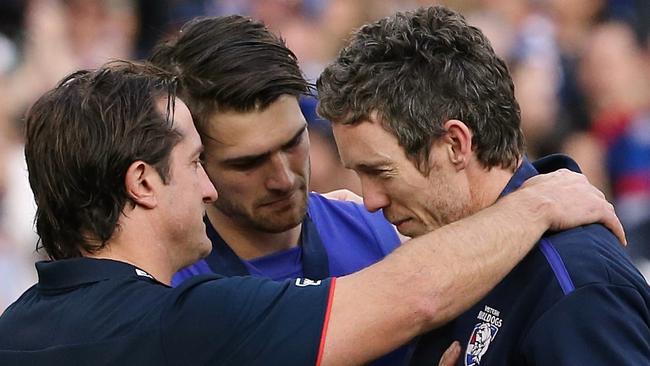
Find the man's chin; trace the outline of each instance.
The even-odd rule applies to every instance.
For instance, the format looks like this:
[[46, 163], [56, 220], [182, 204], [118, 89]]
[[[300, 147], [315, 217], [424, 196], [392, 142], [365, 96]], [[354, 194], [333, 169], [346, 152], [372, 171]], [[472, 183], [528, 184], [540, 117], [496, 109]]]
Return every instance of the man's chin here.
[[199, 258], [197, 260], [203, 259], [209, 256], [212, 250], [212, 244], [210, 240], [206, 237], [206, 241], [201, 245], [200, 250], [198, 254]]
[[421, 233], [417, 233], [412, 231], [398, 230], [397, 231], [403, 236], [409, 238], [415, 238], [422, 235]]
[[396, 226], [397, 231], [402, 235], [411, 238], [415, 238], [424, 235], [430, 231], [423, 227], [412, 222], [407, 222]]
[[293, 205], [289, 209], [279, 210], [268, 210], [262, 209], [258, 211], [257, 217], [253, 220], [256, 226], [263, 229], [265, 231], [273, 233], [280, 233], [294, 228], [300, 224], [306, 215], [306, 200]]
[[303, 221], [304, 215], [300, 217], [293, 217], [282, 220], [282, 218], [277, 216], [266, 220], [262, 219], [257, 221], [257, 226], [264, 231], [271, 233], [280, 233], [294, 228], [298, 226]]

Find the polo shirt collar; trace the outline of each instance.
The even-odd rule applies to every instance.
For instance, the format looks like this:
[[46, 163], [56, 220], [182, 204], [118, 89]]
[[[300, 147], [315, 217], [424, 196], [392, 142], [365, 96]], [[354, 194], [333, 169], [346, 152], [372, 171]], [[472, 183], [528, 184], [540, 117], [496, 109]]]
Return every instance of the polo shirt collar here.
[[36, 263], [36, 267], [39, 279], [38, 288], [45, 290], [59, 289], [76, 287], [85, 284], [93, 283], [105, 280], [133, 277], [138, 278], [148, 278], [155, 281], [148, 273], [128, 263], [107, 259], [81, 258], [68, 259], [52, 261], [43, 261]]
[[[329, 277], [329, 260], [327, 252], [316, 227], [308, 213], [303, 220], [299, 242], [302, 252], [303, 276], [310, 279], [324, 279]], [[236, 276], [245, 276], [250, 275], [249, 270], [244, 263], [230, 247], [220, 235], [211, 223], [206, 215], [204, 218], [207, 234], [213, 245], [213, 250], [205, 260], [212, 271], [216, 274], [229, 277]]]
[[581, 171], [577, 163], [567, 155], [559, 154], [553, 154], [544, 157], [531, 163], [525, 156], [518, 169], [517, 169], [500, 195], [502, 197], [512, 192], [520, 187], [528, 179], [536, 175], [541, 174], [549, 173], [559, 169], [565, 168], [575, 172], [581, 173]]
[[520, 187], [526, 180], [540, 173], [534, 167], [530, 162], [525, 156], [522, 162], [513, 175], [499, 196], [502, 197], [514, 191]]

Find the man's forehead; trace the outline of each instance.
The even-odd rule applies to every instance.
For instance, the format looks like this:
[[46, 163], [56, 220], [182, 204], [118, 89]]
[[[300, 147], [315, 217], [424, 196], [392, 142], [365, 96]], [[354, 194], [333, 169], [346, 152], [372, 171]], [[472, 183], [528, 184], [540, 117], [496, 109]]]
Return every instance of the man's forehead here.
[[272, 105], [265, 109], [248, 112], [236, 112], [230, 111], [222, 113], [216, 113], [211, 117], [207, 127], [202, 132], [201, 136], [206, 147], [206, 152], [221, 155], [226, 155], [225, 158], [241, 155], [261, 154], [270, 150], [278, 149], [286, 144], [305, 129], [306, 122], [296, 102], [292, 103], [285, 101], [278, 105]]
[[342, 162], [349, 168], [355, 168], [359, 166], [370, 167], [390, 164], [394, 159], [395, 155], [402, 149], [397, 142], [397, 138], [387, 131], [378, 123], [368, 120], [364, 120], [351, 125], [334, 124], [333, 129], [339, 150]]
[[181, 100], [177, 98], [175, 101], [174, 108], [170, 108], [170, 119], [172, 120], [173, 128], [179, 132], [184, 138], [198, 139], [199, 137], [190, 112], [188, 108], [185, 103]]

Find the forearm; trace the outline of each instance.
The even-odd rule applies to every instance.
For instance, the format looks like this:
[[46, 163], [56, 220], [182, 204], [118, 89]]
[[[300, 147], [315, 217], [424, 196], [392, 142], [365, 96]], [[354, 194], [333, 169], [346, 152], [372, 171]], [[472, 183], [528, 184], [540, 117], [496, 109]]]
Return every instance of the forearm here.
[[381, 355], [419, 334], [442, 324], [463, 312], [487, 293], [526, 255], [549, 225], [545, 210], [545, 202], [523, 192], [504, 198], [501, 202], [474, 215], [407, 242], [384, 260], [358, 273], [339, 279], [336, 289], [325, 351], [324, 364], [361, 363], [373, 358]]
[[[412, 276], [407, 283], [423, 283], [414, 289], [415, 301], [424, 301], [423, 311], [426, 316], [416, 334], [439, 326], [458, 316], [483, 297], [511, 271], [529, 252], [548, 228], [550, 222], [546, 211], [547, 203], [542, 202], [522, 191], [504, 198], [500, 202], [465, 219], [446, 226], [434, 232], [406, 243], [402, 251], [396, 253], [408, 267], [403, 269], [405, 276]], [[403, 292], [406, 283], [398, 285]], [[408, 247], [414, 244], [412, 251]]]

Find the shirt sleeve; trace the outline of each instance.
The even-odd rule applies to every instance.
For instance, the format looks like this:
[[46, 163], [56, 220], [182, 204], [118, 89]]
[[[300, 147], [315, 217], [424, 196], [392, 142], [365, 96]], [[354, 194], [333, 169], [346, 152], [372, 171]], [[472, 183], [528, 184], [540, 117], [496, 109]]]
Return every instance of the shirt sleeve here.
[[316, 281], [297, 279], [278, 282], [252, 277], [238, 277], [204, 280], [199, 278], [189, 280], [177, 289], [177, 294], [162, 319], [162, 346], [170, 365], [316, 365], [323, 342], [335, 279]]
[[523, 352], [527, 364], [560, 366], [569, 365], [641, 365], [650, 363], [650, 336], [648, 304], [636, 289], [628, 286], [605, 285], [588, 285], [571, 292], [535, 322], [523, 342]]

